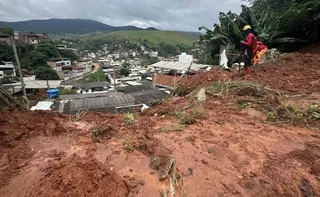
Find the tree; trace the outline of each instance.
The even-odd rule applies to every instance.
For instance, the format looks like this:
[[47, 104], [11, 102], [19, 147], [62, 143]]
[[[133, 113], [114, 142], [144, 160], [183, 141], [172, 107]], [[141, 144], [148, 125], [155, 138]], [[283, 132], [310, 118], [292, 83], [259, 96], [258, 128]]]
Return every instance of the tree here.
[[59, 50], [59, 52], [61, 56], [66, 58], [70, 58], [72, 62], [75, 61], [79, 60], [79, 56], [74, 53], [73, 51], [69, 50]]
[[14, 55], [12, 47], [8, 45], [8, 44], [4, 42], [0, 42], [0, 61], [14, 61]]
[[58, 49], [55, 43], [51, 42], [41, 42], [36, 46], [35, 51], [37, 51], [41, 53], [47, 57], [49, 59], [58, 57], [59, 53], [58, 54]]
[[103, 82], [107, 81], [106, 76], [103, 70], [98, 70], [97, 72], [90, 74], [89, 75], [85, 77], [85, 81], [88, 82]]
[[125, 62], [121, 65], [125, 68], [129, 68], [131, 64], [127, 62]]
[[123, 76], [129, 76], [130, 72], [130, 70], [126, 68], [122, 68], [121, 70], [120, 68], [120, 74]]
[[4, 34], [12, 36], [14, 35], [14, 29], [11, 27], [0, 27], [0, 34]]
[[43, 67], [47, 66], [47, 62], [48, 58], [44, 55], [41, 53], [37, 51], [34, 51], [30, 53], [29, 58], [29, 64], [28, 66], [34, 69], [37, 69], [39, 67]]
[[36, 70], [35, 74], [37, 79], [40, 80], [59, 80], [59, 76], [57, 74], [53, 69], [48, 66], [44, 66], [46, 67], [38, 67]]

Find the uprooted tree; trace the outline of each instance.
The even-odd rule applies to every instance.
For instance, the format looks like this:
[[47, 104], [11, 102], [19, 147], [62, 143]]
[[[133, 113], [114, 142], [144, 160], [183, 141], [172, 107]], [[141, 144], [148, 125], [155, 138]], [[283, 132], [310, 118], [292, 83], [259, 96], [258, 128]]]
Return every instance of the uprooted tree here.
[[220, 24], [213, 24], [213, 30], [203, 27], [198, 29], [206, 32], [200, 37], [200, 44], [205, 46], [205, 52], [210, 55], [209, 61], [217, 58], [216, 54], [219, 54], [221, 47], [224, 47], [230, 53], [235, 53], [240, 50], [240, 40], [244, 39], [245, 34], [241, 31], [244, 25], [248, 24], [252, 26], [259, 39], [270, 47], [275, 47], [285, 51], [298, 49], [298, 48], [310, 43], [319, 42], [320, 34], [320, 15], [319, 17], [320, 4], [320, 0], [300, 0], [296, 1], [286, 0], [279, 1], [271, 0], [246, 0], [250, 3], [249, 7], [242, 5], [242, 11], [240, 15], [231, 12], [225, 13], [220, 13], [219, 18]]

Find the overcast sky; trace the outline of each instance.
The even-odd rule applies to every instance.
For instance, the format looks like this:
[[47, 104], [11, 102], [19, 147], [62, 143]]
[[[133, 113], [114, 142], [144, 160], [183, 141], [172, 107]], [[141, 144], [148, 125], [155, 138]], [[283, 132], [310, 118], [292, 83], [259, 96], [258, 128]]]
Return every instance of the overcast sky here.
[[230, 10], [234, 12], [239, 13], [241, 9], [241, 0], [0, 0], [0, 21], [17, 21], [35, 19], [62, 18], [79, 18], [96, 20], [114, 26], [133, 25], [141, 27], [147, 27], [152, 26], [160, 29], [171, 30], [197, 31], [198, 27], [203, 26], [212, 27], [213, 24], [218, 21], [218, 15], [220, 11], [226, 12]]

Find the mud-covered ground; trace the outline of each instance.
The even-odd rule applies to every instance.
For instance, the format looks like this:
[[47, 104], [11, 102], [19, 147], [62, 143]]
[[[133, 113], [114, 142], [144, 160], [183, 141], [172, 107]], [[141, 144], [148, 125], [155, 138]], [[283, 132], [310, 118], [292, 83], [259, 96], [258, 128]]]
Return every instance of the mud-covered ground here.
[[[129, 124], [127, 115], [115, 115], [96, 113], [87, 113], [81, 120], [75, 121], [74, 117], [67, 116], [52, 112], [11, 111], [0, 113], [0, 196], [12, 197], [21, 196], [106, 196], [119, 197], [132, 196], [151, 197], [164, 196], [164, 184], [170, 197], [170, 183], [167, 172], [173, 158], [176, 164], [172, 166], [176, 171], [176, 196], [187, 197], [259, 196], [266, 197], [283, 196], [287, 197], [306, 196], [310, 197], [320, 196], [320, 130], [307, 124], [282, 123], [268, 121], [268, 114], [256, 107], [242, 106], [238, 104], [238, 99], [250, 99], [245, 95], [233, 94], [229, 92], [228, 96], [208, 95], [201, 109], [203, 114], [190, 124], [182, 123], [180, 114], [190, 104], [190, 97], [171, 97], [164, 103], [141, 114], [136, 114], [133, 123]], [[254, 73], [245, 79], [251, 83], [257, 83], [281, 92], [280, 101], [304, 109], [312, 104], [320, 104], [319, 98], [320, 88], [316, 82], [320, 64], [316, 64], [317, 55], [307, 54], [296, 54], [286, 58], [278, 65], [267, 65], [255, 69]], [[208, 73], [203, 73], [183, 79], [180, 83], [193, 89], [208, 85], [215, 81], [244, 80], [242, 76], [237, 76], [236, 72], [213, 71]], [[198, 107], [190, 110], [197, 111]]]

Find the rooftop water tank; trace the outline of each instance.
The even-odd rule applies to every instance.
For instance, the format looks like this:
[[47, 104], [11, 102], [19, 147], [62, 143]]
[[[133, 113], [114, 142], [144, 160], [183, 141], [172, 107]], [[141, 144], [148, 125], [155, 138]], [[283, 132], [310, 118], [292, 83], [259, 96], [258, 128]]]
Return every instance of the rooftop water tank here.
[[50, 99], [54, 99], [60, 96], [59, 95], [60, 90], [56, 88], [57, 89], [49, 89], [47, 90], [48, 96]]

